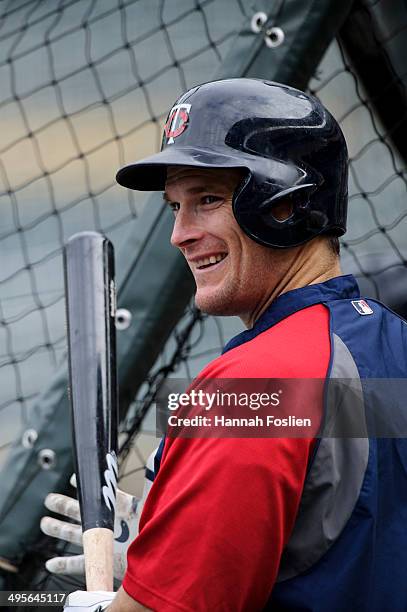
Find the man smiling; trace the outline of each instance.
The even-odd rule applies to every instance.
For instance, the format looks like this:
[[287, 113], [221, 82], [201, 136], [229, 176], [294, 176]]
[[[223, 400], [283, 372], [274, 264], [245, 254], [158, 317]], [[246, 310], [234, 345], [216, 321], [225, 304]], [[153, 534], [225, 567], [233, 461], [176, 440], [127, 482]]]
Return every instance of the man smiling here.
[[[263, 610], [357, 611], [407, 610], [404, 570], [407, 562], [407, 505], [402, 499], [407, 486], [407, 446], [404, 439], [369, 439], [363, 428], [371, 415], [371, 398], [364, 395], [364, 378], [406, 377], [407, 349], [406, 324], [376, 301], [360, 299], [357, 285], [352, 276], [340, 276], [338, 237], [346, 231], [347, 187], [347, 153], [344, 138], [336, 121], [317, 100], [285, 85], [250, 79], [233, 79], [203, 84], [185, 93], [170, 110], [160, 153], [119, 170], [117, 182], [131, 189], [166, 191], [164, 197], [175, 214], [171, 243], [185, 256], [196, 283], [196, 305], [212, 315], [239, 315], [248, 329], [227, 343], [222, 355], [206, 366], [199, 376], [199, 381], [269, 379], [323, 380], [324, 385], [310, 385], [299, 401], [315, 416], [314, 436], [218, 438], [167, 438], [155, 471], [155, 479], [140, 521], [140, 532], [129, 549], [127, 571], [121, 589], [109, 608], [112, 612], [145, 610], [211, 612], [216, 610], [253, 612]], [[348, 380], [345, 394], [331, 393], [331, 380]], [[321, 436], [315, 439], [321, 421]]]
[[[213, 315], [239, 315], [247, 327], [251, 327], [259, 316], [281, 293], [306, 284], [321, 282], [340, 274], [338, 259], [325, 237], [306, 246], [288, 251], [272, 250], [256, 243], [241, 230], [234, 216], [232, 206], [233, 195], [244, 177], [244, 173], [236, 169], [218, 170], [204, 168], [174, 167], [169, 166], [165, 189], [165, 199], [174, 212], [175, 220], [171, 243], [183, 253], [194, 276], [196, 284], [195, 302], [200, 309]], [[272, 213], [283, 218], [284, 212], [288, 215], [291, 205], [289, 201], [278, 203], [278, 210]]]

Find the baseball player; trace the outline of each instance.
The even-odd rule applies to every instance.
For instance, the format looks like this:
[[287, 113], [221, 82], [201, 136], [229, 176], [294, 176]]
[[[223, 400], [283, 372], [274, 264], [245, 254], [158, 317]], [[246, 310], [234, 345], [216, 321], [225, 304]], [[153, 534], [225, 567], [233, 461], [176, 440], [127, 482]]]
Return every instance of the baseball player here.
[[320, 436], [298, 437], [283, 433], [278, 437], [166, 437], [157, 456], [154, 482], [141, 515], [139, 534], [128, 549], [128, 567], [117, 595], [75, 593], [76, 609], [92, 609], [109, 604], [110, 612], [150, 610], [169, 611], [241, 611], [280, 610], [398, 612], [407, 611], [407, 442], [392, 425], [403, 428], [406, 411], [390, 387], [382, 394], [384, 381], [405, 379], [407, 367], [407, 328], [405, 322], [376, 300], [361, 299], [355, 278], [340, 274], [338, 237], [346, 231], [347, 189], [347, 148], [338, 124], [317, 99], [287, 86], [255, 79], [232, 79], [207, 83], [187, 91], [176, 101], [166, 121], [162, 152], [118, 170], [117, 181], [129, 189], [161, 190], [175, 217], [171, 242], [185, 257], [196, 282], [196, 305], [212, 315], [239, 315], [248, 328], [226, 344], [222, 355], [207, 365], [198, 377], [202, 384], [210, 380], [288, 379], [324, 381], [315, 392], [302, 393], [300, 402], [311, 410]]

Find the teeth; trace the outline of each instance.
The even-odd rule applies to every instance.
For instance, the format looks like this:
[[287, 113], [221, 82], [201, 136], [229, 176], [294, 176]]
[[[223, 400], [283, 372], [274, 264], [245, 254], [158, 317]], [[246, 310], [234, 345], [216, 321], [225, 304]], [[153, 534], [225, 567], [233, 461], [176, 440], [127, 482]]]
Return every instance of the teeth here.
[[219, 262], [225, 258], [227, 254], [223, 253], [225, 254], [210, 255], [212, 256], [196, 261], [196, 265], [198, 268], [212, 264], [212, 265]]

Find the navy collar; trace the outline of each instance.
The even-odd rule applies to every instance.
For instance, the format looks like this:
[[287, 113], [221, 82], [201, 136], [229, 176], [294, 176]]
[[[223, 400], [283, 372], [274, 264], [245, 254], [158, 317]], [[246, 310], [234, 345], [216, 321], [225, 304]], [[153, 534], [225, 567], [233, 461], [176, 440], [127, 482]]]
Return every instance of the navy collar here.
[[304, 308], [320, 303], [341, 299], [361, 297], [358, 285], [353, 275], [346, 275], [333, 278], [325, 282], [317, 284], [310, 285], [289, 291], [278, 297], [259, 318], [251, 329], [242, 332], [230, 340], [225, 346], [222, 353], [226, 352], [250, 340], [288, 316]]

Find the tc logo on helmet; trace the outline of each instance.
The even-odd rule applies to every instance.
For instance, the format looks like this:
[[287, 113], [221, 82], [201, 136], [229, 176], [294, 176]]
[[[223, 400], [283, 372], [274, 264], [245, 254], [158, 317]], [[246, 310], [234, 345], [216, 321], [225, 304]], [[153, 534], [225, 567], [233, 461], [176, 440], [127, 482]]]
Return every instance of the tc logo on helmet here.
[[175, 138], [179, 136], [186, 128], [189, 120], [189, 115], [191, 104], [179, 104], [174, 106], [171, 110], [169, 114], [168, 119], [164, 127], [164, 131], [167, 138], [167, 144], [172, 144]]

